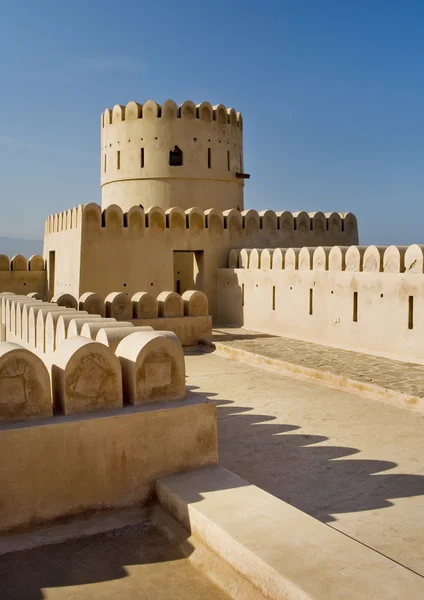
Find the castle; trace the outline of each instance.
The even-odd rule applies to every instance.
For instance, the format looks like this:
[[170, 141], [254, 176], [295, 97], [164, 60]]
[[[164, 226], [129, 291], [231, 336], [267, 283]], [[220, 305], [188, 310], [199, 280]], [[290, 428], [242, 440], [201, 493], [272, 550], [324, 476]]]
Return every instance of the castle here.
[[[275, 556], [257, 549], [253, 540], [265, 532], [271, 538], [283, 519], [298, 523], [313, 561], [321, 542], [343, 571], [354, 561], [379, 574], [364, 585], [356, 572], [348, 576], [349, 589], [361, 588], [357, 598], [370, 598], [383, 584], [386, 599], [399, 582], [414, 595], [421, 587], [368, 549], [354, 548], [335, 531], [330, 533], [295, 509], [218, 467], [216, 404], [202, 397], [186, 399], [184, 348], [209, 341], [213, 324], [234, 327], [424, 364], [424, 344], [421, 334], [424, 294], [424, 246], [396, 247], [359, 246], [357, 218], [351, 213], [244, 211], [243, 188], [250, 176], [243, 169], [243, 116], [230, 107], [167, 100], [161, 106], [152, 100], [107, 108], [101, 116], [101, 148], [100, 159], [102, 206], [90, 202], [46, 218], [43, 256], [0, 256], [1, 341], [0, 345], [0, 450], [12, 457], [0, 469], [1, 507], [0, 532], [8, 532], [91, 511], [155, 504], [150, 515], [174, 543], [191, 530], [212, 566], [213, 577], [224, 590], [231, 579], [232, 598], [348, 598], [342, 581], [333, 576], [331, 594], [325, 584], [315, 596], [302, 577], [304, 566], [286, 575], [282, 542], [273, 538]], [[237, 518], [239, 505], [257, 529], [242, 545], [238, 526], [220, 519], [213, 500], [193, 509], [193, 489], [195, 498], [219, 493]], [[315, 569], [324, 568], [318, 557]]]

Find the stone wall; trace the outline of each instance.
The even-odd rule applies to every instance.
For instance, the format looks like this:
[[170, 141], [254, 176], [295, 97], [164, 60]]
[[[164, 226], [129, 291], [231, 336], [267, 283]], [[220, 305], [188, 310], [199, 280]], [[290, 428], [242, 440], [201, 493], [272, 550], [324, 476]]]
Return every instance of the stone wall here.
[[[146, 290], [157, 296], [165, 290], [176, 290], [179, 252], [192, 253], [192, 268], [190, 273], [181, 275], [181, 283], [188, 289], [201, 289], [208, 297], [210, 315], [217, 318], [216, 288], [217, 269], [226, 266], [229, 252], [232, 248], [264, 248], [288, 246], [350, 245], [359, 242], [356, 218], [351, 214], [298, 213], [248, 210], [242, 212], [235, 210], [220, 211], [213, 209], [205, 211], [195, 208], [184, 211], [176, 206], [166, 211], [156, 206], [145, 211], [140, 206], [134, 206], [126, 213], [113, 204], [103, 211], [97, 204], [89, 204], [48, 218], [45, 230], [44, 256], [48, 264], [49, 288], [54, 293], [70, 293], [77, 298], [89, 290], [98, 294], [104, 299], [112, 292], [123, 292], [131, 297], [140, 290]], [[51, 268], [50, 260], [55, 256], [55, 269]]]
[[[231, 208], [243, 209], [243, 193], [244, 179], [237, 175], [243, 172], [242, 116], [233, 109], [219, 105], [212, 107], [207, 101], [197, 105], [188, 100], [178, 107], [172, 100], [167, 100], [162, 106], [150, 100], [142, 105], [132, 101], [125, 106], [117, 105], [103, 113], [101, 121], [101, 168], [102, 208], [117, 203], [124, 211], [141, 204], [145, 207], [160, 206], [165, 210], [174, 206], [179, 206], [185, 209], [200, 203], [203, 208], [214, 206], [223, 210]], [[170, 164], [170, 153], [176, 146], [181, 152], [181, 165]]]
[[230, 251], [229, 267], [218, 271], [218, 313], [222, 324], [241, 325], [249, 329], [365, 352], [424, 363], [424, 246], [413, 245], [409, 247], [327, 247], [309, 248], [247, 249]]
[[23, 255], [15, 255], [10, 259], [5, 255], [0, 255], [0, 292], [9, 291], [18, 294], [38, 293], [46, 296], [47, 276], [44, 259], [38, 255], [31, 256], [28, 260]]

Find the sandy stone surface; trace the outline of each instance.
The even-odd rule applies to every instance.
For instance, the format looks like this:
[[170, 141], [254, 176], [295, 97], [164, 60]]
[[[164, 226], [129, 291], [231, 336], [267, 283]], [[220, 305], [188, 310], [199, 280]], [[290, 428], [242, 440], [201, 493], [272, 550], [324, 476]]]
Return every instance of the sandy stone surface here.
[[212, 341], [222, 343], [229, 346], [287, 362], [301, 365], [310, 368], [324, 371], [359, 381], [374, 384], [397, 392], [420, 397], [424, 397], [424, 365], [393, 360], [387, 358], [334, 348], [282, 337], [259, 333], [242, 329], [214, 329]]
[[198, 598], [204, 600], [225, 600], [229, 598], [207, 579], [176, 549], [171, 545], [148, 520], [139, 524], [78, 540], [13, 553], [0, 556], [0, 600], [117, 600], [159, 600], [163, 599], [184, 600]]
[[424, 576], [424, 469], [422, 436], [424, 424], [424, 416], [400, 408], [310, 383], [286, 377], [207, 353], [187, 355], [186, 360], [188, 388], [191, 394], [199, 392], [216, 401], [218, 406], [219, 454], [220, 464], [256, 485], [334, 528]]

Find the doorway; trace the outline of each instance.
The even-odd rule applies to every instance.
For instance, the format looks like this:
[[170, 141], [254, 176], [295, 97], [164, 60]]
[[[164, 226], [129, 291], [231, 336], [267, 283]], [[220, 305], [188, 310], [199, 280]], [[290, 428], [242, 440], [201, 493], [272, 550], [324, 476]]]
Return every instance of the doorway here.
[[189, 290], [199, 290], [203, 291], [204, 283], [203, 265], [204, 259], [204, 251], [173, 251], [174, 271], [174, 290], [180, 295]]

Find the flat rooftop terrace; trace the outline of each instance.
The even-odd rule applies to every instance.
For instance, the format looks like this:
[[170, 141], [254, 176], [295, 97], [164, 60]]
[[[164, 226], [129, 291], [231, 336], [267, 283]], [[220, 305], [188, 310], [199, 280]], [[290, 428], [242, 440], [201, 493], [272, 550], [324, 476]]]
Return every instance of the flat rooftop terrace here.
[[[218, 406], [219, 456], [220, 464], [257, 486], [420, 575], [424, 577], [424, 453], [423, 440], [424, 415], [375, 400], [290, 377], [231, 360], [207, 351], [186, 356], [189, 389], [191, 394], [200, 393], [216, 401]], [[260, 336], [256, 339], [244, 331], [251, 347], [265, 342], [271, 344], [272, 336]]]

